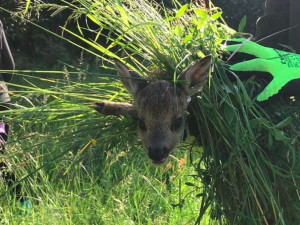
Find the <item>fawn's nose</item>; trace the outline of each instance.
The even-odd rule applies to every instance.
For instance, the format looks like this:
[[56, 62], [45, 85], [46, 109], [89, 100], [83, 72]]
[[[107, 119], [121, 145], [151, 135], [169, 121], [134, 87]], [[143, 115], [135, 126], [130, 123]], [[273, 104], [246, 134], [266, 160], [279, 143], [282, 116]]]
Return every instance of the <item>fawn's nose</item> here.
[[148, 150], [148, 154], [149, 158], [154, 162], [152, 163], [159, 164], [164, 163], [167, 159], [169, 153], [168, 149], [164, 147], [165, 148], [149, 148]]

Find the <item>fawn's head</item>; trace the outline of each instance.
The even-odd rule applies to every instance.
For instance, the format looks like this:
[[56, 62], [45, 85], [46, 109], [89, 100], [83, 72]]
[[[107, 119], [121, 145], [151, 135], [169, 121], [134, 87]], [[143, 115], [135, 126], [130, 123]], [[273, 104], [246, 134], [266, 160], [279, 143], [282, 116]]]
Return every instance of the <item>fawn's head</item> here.
[[149, 158], [156, 164], [160, 164], [165, 162], [171, 152], [178, 144], [181, 140], [184, 128], [184, 120], [183, 116], [189, 102], [188, 100], [190, 96], [200, 91], [207, 79], [212, 60], [210, 55], [202, 59], [193, 63], [184, 70], [180, 77], [184, 84], [178, 84], [175, 86], [172, 82], [164, 81], [148, 82], [135, 72], [117, 60], [115, 63], [118, 73], [121, 77], [122, 83], [127, 90], [133, 97], [136, 111], [135, 113], [139, 120], [138, 133], [145, 148], [147, 149]]

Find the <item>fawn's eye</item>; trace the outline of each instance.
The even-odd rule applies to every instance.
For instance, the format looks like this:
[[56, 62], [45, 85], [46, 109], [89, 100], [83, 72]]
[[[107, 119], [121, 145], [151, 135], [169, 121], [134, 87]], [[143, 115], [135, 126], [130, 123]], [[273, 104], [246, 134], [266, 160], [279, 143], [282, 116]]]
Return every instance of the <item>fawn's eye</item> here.
[[144, 121], [142, 119], [138, 118], [138, 125], [140, 129], [140, 130], [145, 131], [147, 130], [147, 128]]
[[177, 119], [173, 121], [171, 129], [173, 130], [171, 131], [176, 131], [180, 129], [182, 125], [183, 121], [183, 119], [184, 118], [181, 117], [177, 118]]

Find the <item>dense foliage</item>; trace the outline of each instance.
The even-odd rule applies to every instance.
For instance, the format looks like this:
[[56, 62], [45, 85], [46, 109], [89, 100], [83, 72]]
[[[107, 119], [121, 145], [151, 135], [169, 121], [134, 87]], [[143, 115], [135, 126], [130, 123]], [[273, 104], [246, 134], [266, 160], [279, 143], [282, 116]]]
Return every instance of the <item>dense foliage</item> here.
[[[78, 49], [58, 40], [52, 36], [42, 32], [37, 28], [24, 21], [21, 21], [15, 17], [13, 20], [10, 14], [2, 12], [0, 20], [1, 19], [5, 27], [8, 38], [18, 66], [20, 64], [23, 69], [39, 69], [47, 67], [57, 67], [56, 61], [58, 60], [70, 63], [80, 57], [81, 53]], [[216, 0], [212, 1], [223, 10], [223, 17], [228, 25], [236, 31], [242, 18], [246, 15], [247, 19], [246, 26], [244, 31], [255, 34], [255, 26], [257, 18], [262, 15], [262, 11], [264, 0], [242, 0], [244, 1], [236, 0], [224, 1]], [[31, 21], [36, 22], [45, 28], [58, 33], [61, 32], [59, 27], [64, 25], [70, 12], [67, 8], [60, 13], [52, 17], [50, 11], [40, 9], [40, 13], [36, 14], [33, 12], [24, 16], [25, 18], [31, 15]], [[2, 0], [0, 6], [11, 11], [23, 11], [24, 1], [16, 0]], [[174, 5], [171, 0], [157, 0], [158, 3], [167, 7], [168, 8], [174, 8]], [[60, 4], [60, 0], [46, 0], [42, 2], [55, 5]], [[69, 23], [69, 28], [72, 30], [76, 29], [76, 24], [71, 21]], [[188, 3], [189, 2], [185, 0], [178, 1], [183, 4]], [[41, 1], [32, 1], [32, 5], [35, 2], [39, 3]], [[106, 40], [102, 40], [103, 45]], [[83, 20], [80, 24], [84, 24]], [[91, 62], [92, 58], [88, 60]], [[89, 57], [87, 54], [85, 57]]]

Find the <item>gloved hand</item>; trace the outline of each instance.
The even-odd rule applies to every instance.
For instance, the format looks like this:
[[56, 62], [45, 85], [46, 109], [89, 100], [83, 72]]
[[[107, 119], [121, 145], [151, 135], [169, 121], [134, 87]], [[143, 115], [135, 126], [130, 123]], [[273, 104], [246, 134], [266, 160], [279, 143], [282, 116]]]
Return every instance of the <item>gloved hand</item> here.
[[270, 97], [278, 93], [282, 87], [284, 87], [288, 82], [293, 80], [300, 79], [300, 55], [267, 47], [262, 46], [256, 43], [243, 38], [229, 40], [238, 43], [236, 44], [226, 46], [226, 50], [230, 52], [236, 51], [252, 55], [258, 58], [234, 64], [230, 68], [230, 70], [237, 71], [252, 71], [267, 72], [274, 76], [272, 80], [258, 96], [257, 99], [259, 101], [265, 101]]

